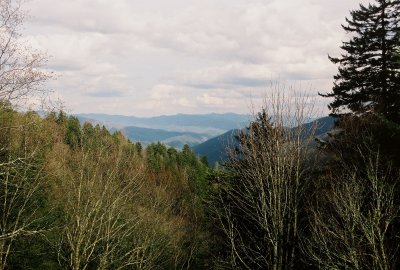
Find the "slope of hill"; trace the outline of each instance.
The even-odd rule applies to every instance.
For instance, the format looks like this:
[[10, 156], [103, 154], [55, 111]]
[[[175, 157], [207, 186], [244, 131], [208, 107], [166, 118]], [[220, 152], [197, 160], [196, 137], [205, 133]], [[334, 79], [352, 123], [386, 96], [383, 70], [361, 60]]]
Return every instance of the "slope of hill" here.
[[319, 136], [324, 134], [328, 132], [333, 129], [335, 122], [335, 118], [328, 116], [327, 116], [315, 120], [310, 122], [303, 125], [303, 129], [307, 131], [310, 136], [311, 132], [312, 132], [314, 136]]
[[240, 129], [235, 129], [227, 132], [219, 136], [210, 139], [196, 146], [192, 147], [192, 149], [197, 155], [202, 156], [206, 156], [210, 165], [210, 166], [214, 166], [216, 162], [220, 162], [227, 159], [227, 148], [235, 147], [236, 141], [235, 136], [239, 133]]

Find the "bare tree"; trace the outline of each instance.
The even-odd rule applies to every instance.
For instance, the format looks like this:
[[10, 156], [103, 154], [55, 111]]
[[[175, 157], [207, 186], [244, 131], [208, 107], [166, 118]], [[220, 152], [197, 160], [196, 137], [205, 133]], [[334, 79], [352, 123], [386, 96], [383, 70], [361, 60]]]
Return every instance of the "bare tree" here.
[[14, 246], [15, 240], [34, 235], [45, 231], [38, 223], [42, 217], [36, 213], [39, 209], [37, 202], [39, 190], [42, 186], [44, 177], [43, 166], [40, 161], [40, 155], [39, 146], [43, 145], [38, 138], [34, 136], [31, 129], [35, 130], [36, 116], [31, 117], [25, 116], [20, 117], [21, 121], [17, 120], [1, 124], [0, 129], [6, 136], [0, 139], [0, 269], [5, 269], [9, 258], [10, 254], [16, 251]]
[[138, 222], [130, 212], [130, 204], [137, 192], [139, 171], [129, 179], [121, 179], [121, 171], [128, 168], [123, 168], [122, 155], [121, 151], [115, 158], [115, 162], [112, 167], [104, 164], [104, 157], [109, 157], [103, 149], [95, 155], [89, 151], [82, 151], [78, 156], [79, 160], [76, 164], [79, 174], [63, 175], [59, 181], [63, 207], [65, 215], [65, 225], [63, 231], [64, 238], [60, 252], [60, 257], [66, 261], [70, 269], [87, 269], [91, 263], [95, 263], [99, 269], [109, 269], [112, 264], [117, 268], [123, 265], [128, 265], [132, 263], [133, 254], [139, 251], [140, 247], [133, 247], [124, 252], [122, 245], [135, 231]]
[[310, 220], [311, 238], [304, 240], [304, 249], [310, 260], [321, 269], [379, 269], [383, 270], [398, 269], [396, 264], [398, 260], [400, 245], [395, 227], [399, 220], [399, 207], [396, 202], [395, 191], [395, 184], [391, 181], [392, 173], [380, 165], [379, 154], [370, 153], [364, 154], [364, 164], [362, 168], [344, 166], [343, 172], [337, 171], [332, 175], [326, 178], [327, 188], [319, 194], [318, 204], [314, 202], [311, 206]]
[[34, 50], [21, 40], [20, 28], [27, 14], [21, 8], [22, 0], [0, 0], [0, 101], [16, 103], [39, 93], [45, 93], [43, 83], [50, 78], [52, 74], [43, 70], [43, 67], [47, 60], [46, 55], [39, 51]]
[[5, 269], [9, 255], [13, 250], [13, 241], [19, 237], [23, 236], [27, 236], [39, 233], [42, 230], [35, 228], [34, 224], [37, 220], [35, 217], [35, 210], [28, 204], [32, 203], [34, 196], [37, 192], [40, 184], [39, 179], [39, 173], [33, 176], [29, 175], [36, 169], [32, 160], [33, 156], [26, 157], [8, 161], [10, 162], [0, 164], [1, 173], [0, 175], [1, 195], [0, 193], [1, 205], [0, 210], [1, 214], [0, 229], [0, 269]]
[[[59, 247], [59, 254], [60, 262], [70, 269], [87, 269], [93, 267], [100, 269], [159, 269], [160, 258], [165, 254], [164, 250], [170, 248], [171, 243], [166, 234], [158, 232], [167, 226], [163, 216], [152, 210], [151, 198], [147, 197], [143, 198], [146, 193], [142, 192], [144, 175], [145, 171], [143, 161], [137, 159], [137, 151], [126, 142], [122, 142], [119, 146], [99, 141], [93, 133], [88, 139], [95, 140], [93, 144], [89, 141], [84, 141], [79, 149], [72, 150], [61, 144], [54, 149], [57, 161], [52, 161], [51, 170], [55, 172], [54, 176], [56, 184], [53, 193], [63, 214], [62, 236]], [[142, 200], [147, 202], [149, 209], [142, 206]], [[157, 205], [152, 208], [158, 209]]]
[[41, 231], [33, 226], [37, 220], [35, 208], [33, 202], [43, 178], [37, 156], [38, 142], [34, 148], [27, 146], [27, 141], [31, 139], [25, 132], [35, 125], [38, 119], [22, 123], [16, 123], [8, 120], [14, 117], [11, 106], [21, 102], [39, 93], [46, 93], [42, 85], [52, 74], [41, 69], [46, 61], [46, 57], [43, 53], [33, 50], [21, 40], [20, 30], [26, 14], [21, 9], [22, 0], [0, 0], [0, 118], [1, 124], [0, 131], [2, 135], [0, 142], [0, 198], [1, 202], [0, 211], [1, 218], [0, 223], [0, 269], [4, 269], [7, 264], [7, 260], [13, 249], [13, 243], [18, 237], [36, 234]]
[[249, 128], [238, 136], [239, 142], [237, 149], [230, 152], [230, 159], [225, 168], [233, 175], [231, 181], [222, 185], [220, 196], [221, 207], [216, 210], [230, 250], [230, 267], [248, 269], [294, 269], [295, 255], [298, 255], [299, 221], [300, 201], [302, 197], [305, 185], [303, 175], [306, 171], [305, 161], [308, 151], [308, 146], [312, 139], [313, 129], [305, 130], [303, 124], [311, 118], [312, 106], [306, 105], [312, 100], [304, 95], [296, 95], [292, 97], [275, 91], [265, 102], [263, 109], [250, 124]]

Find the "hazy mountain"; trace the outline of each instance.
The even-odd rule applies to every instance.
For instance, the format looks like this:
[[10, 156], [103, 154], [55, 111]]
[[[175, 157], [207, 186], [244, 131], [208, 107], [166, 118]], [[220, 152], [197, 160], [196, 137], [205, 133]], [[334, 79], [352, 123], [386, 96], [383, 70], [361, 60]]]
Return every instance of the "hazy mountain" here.
[[97, 114], [75, 114], [79, 119], [91, 122], [102, 122], [106, 127], [120, 129], [131, 126], [138, 127], [156, 129], [160, 129], [168, 131], [188, 132], [213, 135], [214, 136], [219, 135], [229, 130], [240, 128], [246, 126], [251, 116], [232, 113], [218, 114], [213, 113], [209, 114], [199, 115], [182, 114], [151, 117], [141, 117], [117, 115]]
[[[220, 162], [226, 160], [227, 156], [226, 152], [227, 148], [237, 145], [235, 138], [235, 134], [236, 136], [240, 130], [236, 128], [235, 130], [231, 130], [219, 136], [210, 139], [198, 145], [192, 147], [193, 151], [200, 156], [207, 156], [210, 166], [214, 166], [216, 162]], [[312, 134], [312, 132], [314, 136], [322, 136], [332, 129], [334, 126], [334, 118], [330, 117], [323, 117], [305, 124], [301, 127], [304, 131], [304, 138]]]
[[192, 146], [203, 142], [210, 138], [210, 134], [202, 134], [190, 132], [184, 132], [168, 131], [160, 129], [152, 129], [148, 128], [134, 127], [131, 126], [122, 128], [121, 131], [124, 135], [132, 141], [137, 142], [139, 141], [145, 145], [155, 142], [161, 142], [169, 146], [172, 146], [176, 148], [182, 148], [184, 144], [189, 144], [187, 145]]

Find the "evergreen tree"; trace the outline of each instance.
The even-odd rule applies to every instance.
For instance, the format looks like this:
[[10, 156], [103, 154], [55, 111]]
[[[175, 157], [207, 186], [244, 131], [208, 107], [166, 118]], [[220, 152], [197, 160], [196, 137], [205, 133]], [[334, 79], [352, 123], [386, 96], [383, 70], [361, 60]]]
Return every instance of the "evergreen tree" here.
[[335, 81], [333, 91], [327, 94], [319, 94], [325, 97], [331, 97], [335, 98], [329, 105], [333, 115], [339, 115], [343, 113], [342, 109], [349, 109], [353, 112], [358, 113], [373, 112], [384, 116], [393, 121], [400, 122], [400, 62], [397, 52], [400, 45], [400, 0], [376, 0], [367, 6], [361, 4], [360, 9], [350, 12], [351, 18], [346, 18], [347, 26], [342, 25], [343, 29], [353, 37], [348, 41], [343, 43], [341, 47], [345, 52], [339, 58], [329, 57], [332, 62], [339, 65], [338, 74], [334, 77]]

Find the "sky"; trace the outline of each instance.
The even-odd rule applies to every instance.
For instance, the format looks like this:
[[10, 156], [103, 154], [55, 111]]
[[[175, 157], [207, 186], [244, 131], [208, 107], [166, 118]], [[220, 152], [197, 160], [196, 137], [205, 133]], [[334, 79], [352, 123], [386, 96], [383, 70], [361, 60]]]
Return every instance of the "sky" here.
[[33, 47], [47, 53], [50, 57], [47, 67], [58, 75], [47, 84], [54, 98], [62, 100], [67, 111], [75, 113], [100, 113], [145, 116], [182, 113], [201, 114], [213, 112], [220, 113], [229, 112], [248, 113], [252, 104], [258, 104], [276, 84], [280, 90], [293, 93], [291, 89], [315, 97], [316, 108], [328, 113], [326, 106], [328, 100], [316, 97], [318, 92], [325, 93], [331, 90], [337, 67], [328, 60], [328, 55], [339, 56], [341, 42], [348, 38], [341, 27], [350, 10], [357, 8], [361, 1], [337, 0], [133, 0], [33, 0], [23, 6], [31, 14], [24, 26], [23, 34]]

